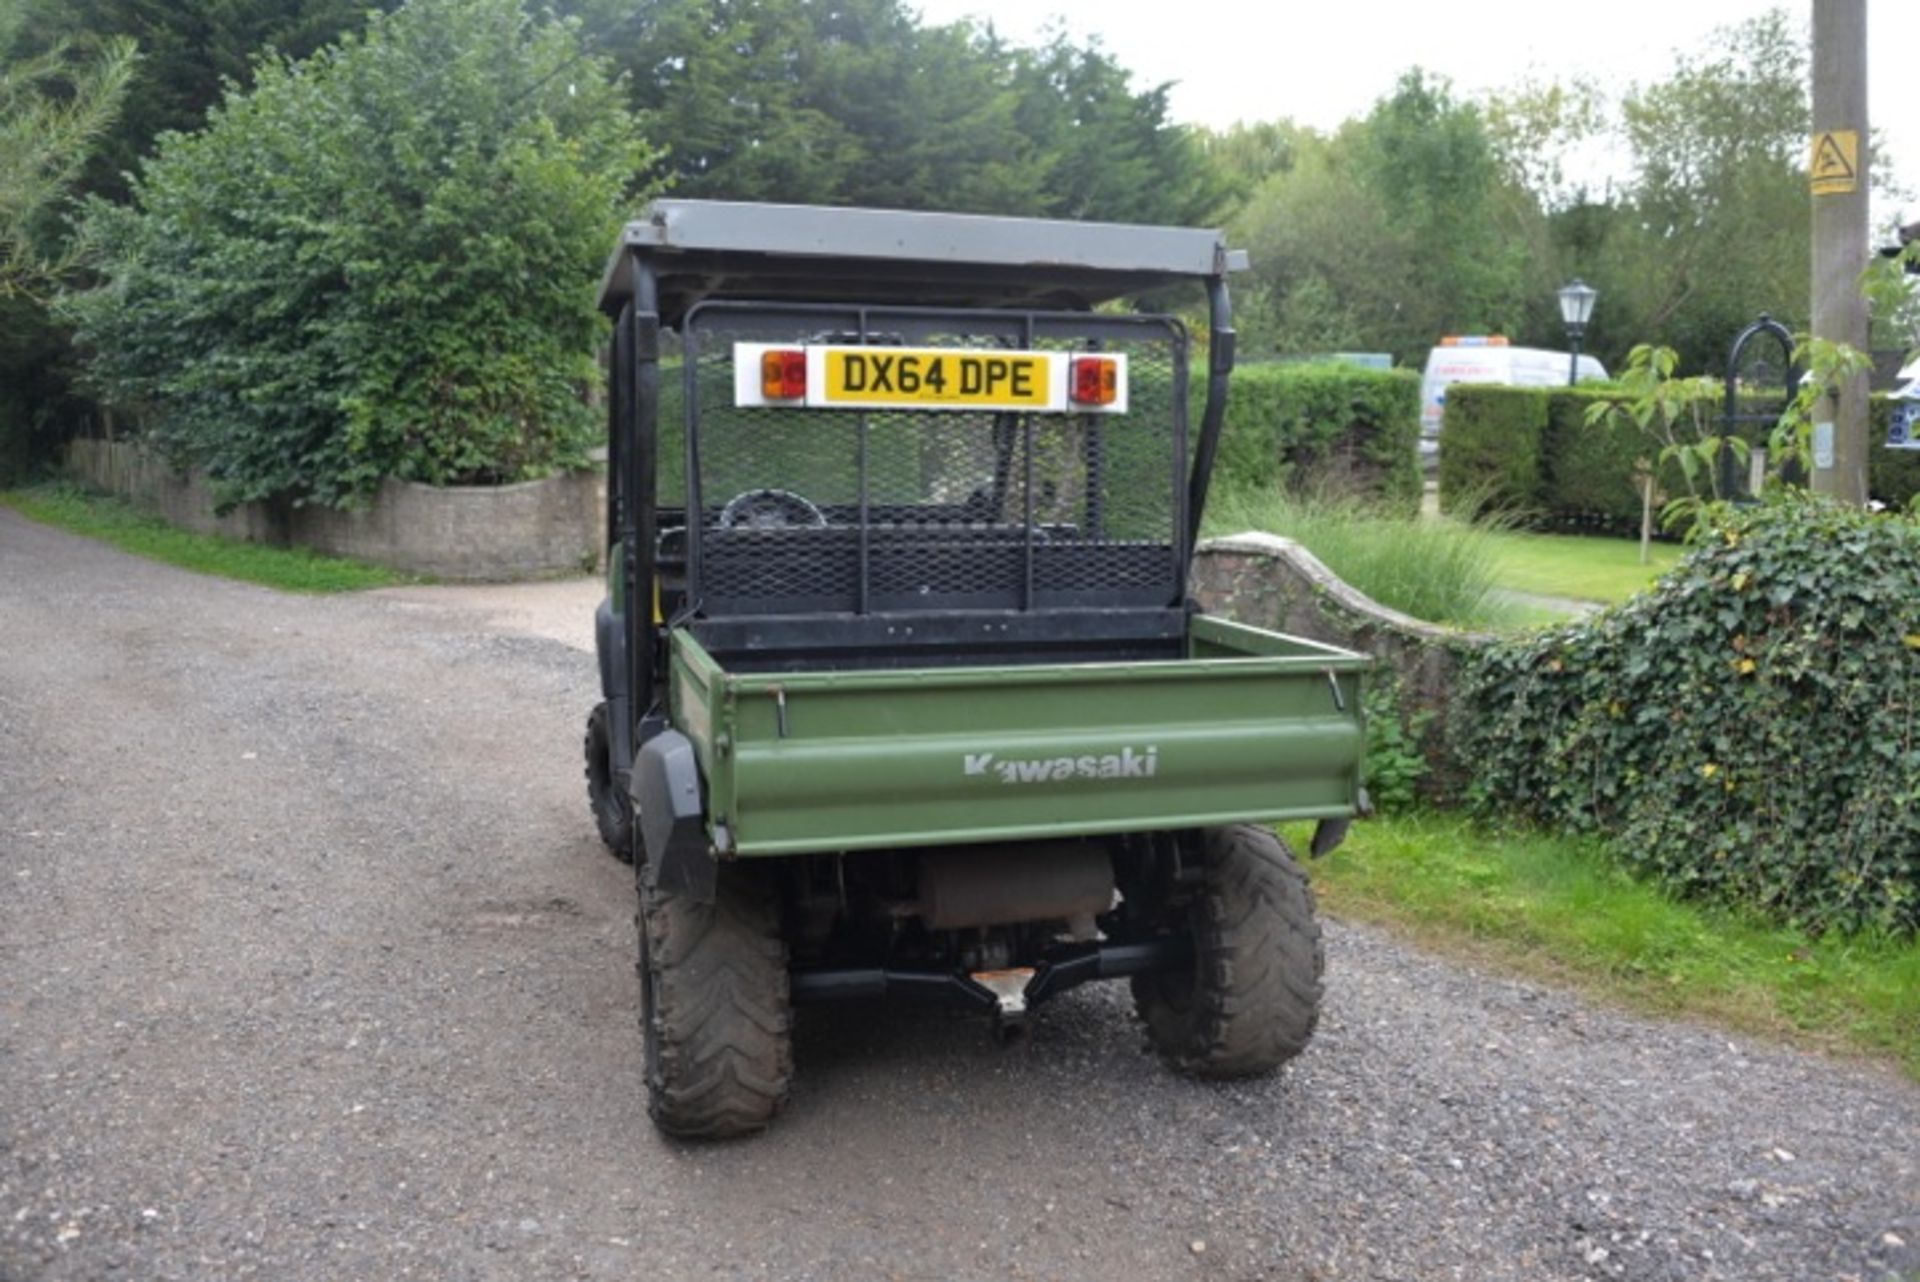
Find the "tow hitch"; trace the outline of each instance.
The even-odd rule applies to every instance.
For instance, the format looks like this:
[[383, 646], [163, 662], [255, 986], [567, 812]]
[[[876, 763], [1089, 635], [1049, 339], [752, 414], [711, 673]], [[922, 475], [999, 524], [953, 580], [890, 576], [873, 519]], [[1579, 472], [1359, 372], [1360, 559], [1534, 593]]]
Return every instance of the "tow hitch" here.
[[969, 977], [994, 996], [998, 1004], [992, 1015], [995, 1040], [1004, 1045], [1019, 1039], [1026, 1032], [1028, 1013], [1027, 993], [1037, 972], [1032, 966], [1007, 969], [975, 972]]
[[1058, 952], [1036, 966], [974, 972], [885, 968], [823, 969], [795, 972], [791, 977], [791, 998], [796, 1004], [901, 997], [937, 1000], [992, 1017], [998, 1039], [1011, 1042], [1024, 1032], [1032, 1010], [1054, 995], [1085, 982], [1157, 971], [1181, 969], [1191, 964], [1191, 942], [1182, 936], [1125, 944], [1092, 944]]

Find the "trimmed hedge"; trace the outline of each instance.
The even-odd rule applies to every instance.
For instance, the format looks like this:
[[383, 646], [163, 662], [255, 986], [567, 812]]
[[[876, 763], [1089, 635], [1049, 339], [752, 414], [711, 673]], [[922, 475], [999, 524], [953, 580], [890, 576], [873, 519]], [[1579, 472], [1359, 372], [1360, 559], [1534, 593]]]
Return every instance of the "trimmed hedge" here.
[[1439, 462], [1439, 495], [1443, 510], [1469, 516], [1488, 508], [1531, 513], [1543, 502], [1542, 457], [1550, 392], [1532, 388], [1457, 386], [1448, 389]]
[[[1611, 415], [1590, 425], [1585, 418], [1593, 402], [1614, 399], [1608, 392], [1572, 389], [1549, 396], [1541, 448], [1543, 474], [1540, 502], [1561, 523], [1638, 530], [1643, 504], [1634, 478], [1643, 466], [1654, 466], [1660, 449], [1655, 441], [1623, 415]], [[1670, 464], [1661, 481], [1685, 491], [1678, 466]]]
[[[1634, 478], [1639, 461], [1658, 458], [1660, 442], [1617, 414], [1590, 425], [1585, 416], [1593, 402], [1621, 396], [1616, 390], [1586, 388], [1549, 390], [1465, 384], [1448, 389], [1440, 459], [1440, 497], [1443, 510], [1502, 509], [1541, 529], [1585, 528], [1637, 532], [1642, 504]], [[1920, 490], [1920, 452], [1883, 449], [1891, 405], [1887, 397], [1875, 396], [1870, 406], [1870, 492], [1889, 506], [1902, 507]], [[1685, 492], [1676, 467], [1662, 469], [1662, 486], [1669, 495]], [[1744, 424], [1742, 434], [1763, 447], [1768, 433], [1766, 424]]]
[[[1418, 458], [1419, 376], [1409, 370], [1379, 371], [1350, 364], [1250, 364], [1234, 371], [1214, 479], [1216, 488], [1270, 488], [1280, 484], [1296, 492], [1328, 491], [1378, 500], [1390, 508], [1417, 512], [1423, 487]], [[1190, 383], [1190, 430], [1197, 435], [1206, 389], [1203, 363], [1197, 359]]]

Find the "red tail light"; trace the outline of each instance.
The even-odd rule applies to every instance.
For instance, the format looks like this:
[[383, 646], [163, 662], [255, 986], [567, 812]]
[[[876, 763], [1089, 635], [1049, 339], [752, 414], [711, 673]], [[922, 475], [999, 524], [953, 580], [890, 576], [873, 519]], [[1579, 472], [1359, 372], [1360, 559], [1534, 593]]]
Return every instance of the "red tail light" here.
[[767, 400], [803, 400], [807, 390], [807, 364], [805, 351], [798, 349], [776, 349], [763, 352], [761, 359], [762, 393]]
[[1117, 363], [1112, 357], [1080, 356], [1072, 359], [1069, 392], [1071, 400], [1077, 404], [1101, 406], [1113, 404], [1117, 397]]

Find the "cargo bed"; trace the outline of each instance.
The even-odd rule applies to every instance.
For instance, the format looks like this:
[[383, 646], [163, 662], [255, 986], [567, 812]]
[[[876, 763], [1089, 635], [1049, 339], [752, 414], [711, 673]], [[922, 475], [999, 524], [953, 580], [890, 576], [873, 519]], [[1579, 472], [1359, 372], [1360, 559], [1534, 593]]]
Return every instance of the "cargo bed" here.
[[671, 720], [693, 744], [706, 782], [708, 832], [721, 855], [755, 856], [1022, 840], [1353, 816], [1360, 805], [1363, 729], [1359, 684], [1369, 658], [1337, 648], [1207, 616], [1195, 616], [1169, 657], [1144, 660], [818, 671], [738, 671], [723, 667], [688, 628], [671, 634]]

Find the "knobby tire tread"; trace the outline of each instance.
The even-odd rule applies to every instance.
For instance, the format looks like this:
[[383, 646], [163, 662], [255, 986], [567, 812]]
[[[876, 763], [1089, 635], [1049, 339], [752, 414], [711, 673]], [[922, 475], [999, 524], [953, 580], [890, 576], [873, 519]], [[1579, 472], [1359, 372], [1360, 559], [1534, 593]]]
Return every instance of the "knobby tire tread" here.
[[646, 868], [641, 870], [642, 1020], [648, 1046], [649, 1113], [662, 1131], [684, 1139], [726, 1139], [764, 1130], [784, 1103], [792, 1075], [791, 1022], [786, 948], [780, 933], [779, 903], [763, 870], [722, 865], [711, 905], [653, 888]]
[[626, 779], [613, 769], [610, 713], [606, 702], [595, 706], [589, 717], [583, 745], [589, 806], [598, 834], [611, 853], [622, 862], [631, 864], [634, 859], [635, 826], [632, 805], [626, 793]]
[[1138, 976], [1133, 984], [1136, 1008], [1156, 1049], [1176, 1069], [1207, 1078], [1234, 1078], [1268, 1073], [1304, 1051], [1316, 1028], [1323, 989], [1324, 952], [1311, 885], [1283, 841], [1265, 829], [1242, 825], [1208, 830], [1203, 835], [1204, 883], [1191, 909], [1196, 970], [1187, 974]]

